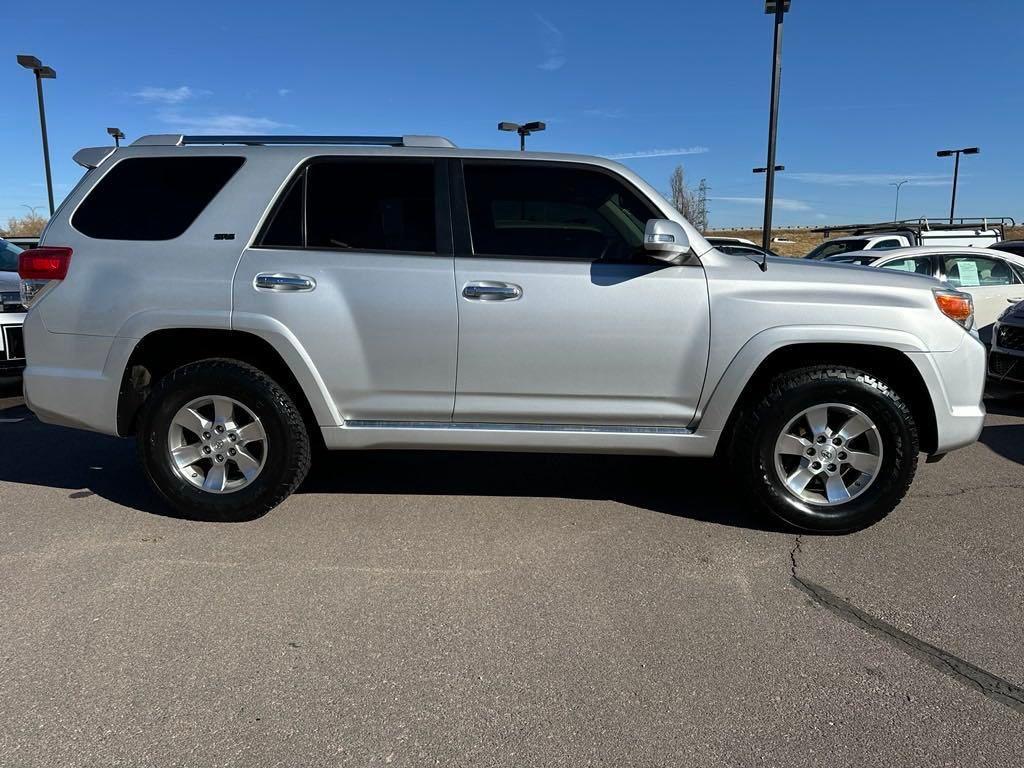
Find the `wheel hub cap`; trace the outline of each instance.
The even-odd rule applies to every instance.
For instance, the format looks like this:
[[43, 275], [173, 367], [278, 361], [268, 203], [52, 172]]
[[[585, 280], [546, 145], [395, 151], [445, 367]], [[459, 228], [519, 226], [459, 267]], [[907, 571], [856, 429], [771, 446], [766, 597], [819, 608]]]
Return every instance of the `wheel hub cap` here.
[[235, 492], [249, 485], [258, 477], [264, 466], [267, 453], [267, 436], [262, 424], [251, 410], [236, 400], [220, 396], [205, 396], [192, 400], [180, 409], [172, 420], [168, 433], [167, 450], [170, 467], [179, 476], [192, 485], [206, 492], [220, 494]]
[[836, 402], [811, 407], [801, 412], [788, 423], [777, 439], [775, 449], [775, 469], [779, 479], [792, 495], [802, 502], [817, 506], [834, 506], [849, 502], [864, 493], [877, 478], [882, 464], [882, 442], [878, 428], [863, 412], [852, 406]]

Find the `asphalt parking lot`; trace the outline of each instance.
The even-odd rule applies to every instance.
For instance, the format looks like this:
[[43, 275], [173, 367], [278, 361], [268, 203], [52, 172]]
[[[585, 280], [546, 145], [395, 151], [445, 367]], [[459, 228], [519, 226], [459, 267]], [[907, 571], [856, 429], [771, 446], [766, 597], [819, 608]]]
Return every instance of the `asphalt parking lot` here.
[[9, 388], [0, 409], [0, 766], [188, 765], [611, 766], [748, 765], [1022, 765], [1024, 749], [1024, 401], [993, 401], [982, 442], [921, 470], [908, 499], [891, 517], [865, 532], [841, 537], [795, 536], [748, 512], [733, 494], [728, 469], [709, 462], [582, 456], [380, 453], [330, 456], [298, 494], [260, 521], [231, 526], [170, 518], [141, 480], [131, 442], [41, 425]]

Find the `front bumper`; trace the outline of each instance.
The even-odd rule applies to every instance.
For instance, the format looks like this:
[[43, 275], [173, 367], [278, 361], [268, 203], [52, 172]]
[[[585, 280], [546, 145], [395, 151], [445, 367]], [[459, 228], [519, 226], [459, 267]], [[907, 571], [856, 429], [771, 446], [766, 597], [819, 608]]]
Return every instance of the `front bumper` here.
[[975, 336], [965, 333], [963, 342], [957, 349], [949, 352], [908, 353], [923, 379], [931, 398], [936, 422], [936, 445], [933, 454], [942, 454], [977, 442], [983, 428], [986, 412], [983, 403], [987, 369], [986, 348]]

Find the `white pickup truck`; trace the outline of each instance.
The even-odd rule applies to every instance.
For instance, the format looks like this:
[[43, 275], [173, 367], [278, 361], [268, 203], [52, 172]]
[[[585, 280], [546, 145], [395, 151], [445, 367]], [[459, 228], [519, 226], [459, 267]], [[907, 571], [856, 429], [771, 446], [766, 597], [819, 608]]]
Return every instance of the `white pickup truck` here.
[[[830, 227], [814, 230], [823, 234], [826, 240], [807, 254], [806, 259], [820, 260], [852, 251], [883, 250], [915, 246], [939, 245], [965, 247], [989, 247], [1005, 239], [1005, 225], [1013, 226], [1015, 222], [1006, 216], [992, 219], [958, 219], [952, 224], [944, 222], [936, 223], [924, 218], [879, 224]], [[829, 236], [835, 232], [849, 232], [849, 235], [833, 238]]]

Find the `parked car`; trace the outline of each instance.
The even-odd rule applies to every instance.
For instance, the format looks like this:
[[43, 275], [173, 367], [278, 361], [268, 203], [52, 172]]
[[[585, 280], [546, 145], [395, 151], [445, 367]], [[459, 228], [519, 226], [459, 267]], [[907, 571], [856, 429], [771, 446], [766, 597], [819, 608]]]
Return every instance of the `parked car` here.
[[862, 251], [855, 251], [826, 257], [823, 261], [831, 263], [838, 263], [855, 265], [860, 266], [870, 266], [881, 258], [885, 254], [880, 252]]
[[990, 388], [997, 392], [1004, 393], [1008, 392], [1019, 393], [1024, 392], [1024, 301], [1008, 306], [995, 324], [992, 346], [989, 357], [989, 368]]
[[898, 249], [889, 252], [874, 260], [871, 266], [883, 269], [911, 272], [936, 278], [963, 292], [970, 294], [974, 300], [975, 314], [975, 325], [985, 345], [991, 344], [994, 323], [1003, 312], [1008, 300], [1024, 298], [1024, 258], [992, 249], [972, 248], [945, 248], [940, 246]]
[[706, 237], [707, 242], [725, 253], [733, 255], [739, 255], [751, 257], [759, 261], [763, 260], [767, 256], [779, 256], [771, 250], [766, 250], [749, 240], [744, 238], [722, 237], [713, 236], [711, 237]]
[[803, 258], [813, 260], [820, 260], [851, 252], [858, 252], [870, 250], [886, 250], [910, 246], [911, 242], [907, 236], [895, 234], [889, 234], [872, 237], [840, 237], [830, 239], [814, 248]]
[[984, 421], [985, 348], [971, 332], [972, 298], [914, 274], [772, 258], [765, 267], [715, 249], [656, 190], [627, 168], [601, 157], [461, 149], [438, 137], [146, 136], [128, 147], [85, 149], [74, 156], [89, 171], [51, 220], [39, 249], [21, 254], [23, 289], [32, 302], [26, 323], [25, 399], [42, 421], [136, 437], [142, 466], [153, 487], [178, 513], [221, 520], [245, 520], [270, 510], [293, 491], [307, 474], [314, 442], [331, 449], [442, 449], [627, 453], [717, 457], [730, 484], [794, 527], [832, 531], [860, 528], [892, 511], [909, 488], [921, 450], [933, 458], [976, 441]]
[[1024, 257], [1024, 240], [1005, 240], [990, 246], [993, 249], [1003, 251], [1019, 256]]
[[39, 243], [39, 236], [9, 235], [3, 238], [9, 243], [18, 247], [23, 250], [37, 247]]
[[[882, 250], [905, 247], [936, 245], [962, 247], [989, 247], [1005, 239], [1005, 228], [1016, 224], [1010, 216], [978, 219], [961, 218], [949, 223], [924, 218], [874, 224], [832, 226], [813, 230], [829, 238], [806, 255], [808, 259], [821, 259], [853, 251]], [[835, 232], [849, 232], [845, 236], [830, 238]]]
[[20, 375], [25, 366], [25, 352], [22, 333], [22, 329], [25, 313], [20, 294], [20, 280], [18, 274], [18, 258], [22, 249], [5, 240], [0, 239], [0, 378]]

